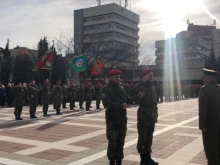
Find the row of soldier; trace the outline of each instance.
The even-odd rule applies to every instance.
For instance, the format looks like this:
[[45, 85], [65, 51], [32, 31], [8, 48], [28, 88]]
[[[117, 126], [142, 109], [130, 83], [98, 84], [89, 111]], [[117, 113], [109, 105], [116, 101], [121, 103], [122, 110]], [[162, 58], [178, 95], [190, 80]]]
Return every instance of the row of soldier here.
[[36, 113], [36, 109], [38, 105], [38, 93], [41, 92], [42, 110], [45, 117], [49, 117], [48, 111], [50, 100], [52, 100], [53, 106], [53, 107], [56, 111], [56, 115], [60, 115], [62, 114], [60, 110], [61, 108], [61, 103], [63, 106], [63, 108], [67, 108], [66, 105], [67, 102], [70, 102], [70, 110], [74, 110], [77, 95], [78, 93], [79, 105], [80, 109], [84, 109], [83, 106], [84, 99], [86, 102], [86, 111], [90, 111], [92, 98], [92, 92], [94, 89], [96, 96], [96, 108], [99, 109], [100, 107], [101, 92], [102, 88], [100, 84], [101, 83], [98, 83], [94, 86], [89, 82], [86, 83], [86, 85], [80, 84], [80, 86], [78, 87], [74, 85], [72, 81], [69, 82], [68, 86], [64, 84], [61, 87], [59, 79], [53, 87], [50, 86], [49, 81], [50, 80], [46, 79], [43, 85], [38, 86], [36, 85], [34, 80], [31, 81], [28, 85], [20, 83], [17, 83], [13, 88], [12, 86], [13, 99], [15, 110], [14, 112], [16, 121], [17, 120], [22, 120], [21, 115], [23, 106], [25, 102], [25, 100], [28, 100], [30, 107], [30, 111], [29, 109], [31, 119], [36, 118], [37, 118], [35, 114]]
[[[202, 85], [197, 84], [187, 85], [168, 84], [160, 84], [159, 82], [155, 81], [153, 83], [156, 88], [157, 92], [157, 101], [159, 102], [175, 100], [186, 99], [198, 97], [199, 93], [199, 91]], [[132, 83], [128, 84], [130, 83], [124, 84], [126, 83], [122, 83], [122, 85], [125, 89], [128, 96], [128, 104], [136, 104], [138, 103], [137, 94], [137, 90], [139, 83], [134, 84]]]

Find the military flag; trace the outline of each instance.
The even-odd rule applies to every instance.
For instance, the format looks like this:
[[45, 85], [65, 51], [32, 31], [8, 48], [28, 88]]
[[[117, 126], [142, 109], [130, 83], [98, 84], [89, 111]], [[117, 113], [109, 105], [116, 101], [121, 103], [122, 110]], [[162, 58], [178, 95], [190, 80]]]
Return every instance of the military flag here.
[[72, 63], [72, 67], [74, 72], [76, 73], [84, 71], [87, 69], [87, 54], [83, 54], [85, 55], [75, 57], [74, 59], [73, 57]]
[[102, 60], [100, 62], [99, 59], [96, 59], [96, 60], [95, 64], [94, 64], [91, 72], [92, 76], [96, 76], [102, 73], [103, 68], [104, 64]]
[[34, 68], [33, 67], [32, 71], [36, 71], [40, 69], [45, 69], [52, 70], [53, 58], [54, 58], [53, 51], [53, 46], [46, 52], [45, 53], [42, 57], [36, 64]]

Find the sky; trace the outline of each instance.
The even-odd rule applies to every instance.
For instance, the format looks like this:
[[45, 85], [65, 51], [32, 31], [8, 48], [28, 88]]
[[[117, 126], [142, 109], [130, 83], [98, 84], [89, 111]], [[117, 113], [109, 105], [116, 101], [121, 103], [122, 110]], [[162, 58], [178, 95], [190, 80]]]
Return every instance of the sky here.
[[[8, 38], [10, 39], [10, 48], [14, 48], [18, 45], [21, 47], [27, 47], [36, 50], [38, 41], [43, 37], [47, 36], [50, 44], [52, 44], [52, 40], [59, 38], [60, 34], [66, 31], [73, 31], [73, 10], [95, 6], [97, 4], [96, 0], [0, 0], [0, 47], [4, 47]], [[140, 33], [139, 31], [140, 38], [139, 42], [141, 45], [141, 50], [143, 51], [141, 59], [145, 57], [154, 57], [155, 51], [155, 40], [162, 40], [166, 38], [175, 37], [176, 33], [183, 31], [187, 29], [187, 19], [189, 19], [190, 23], [205, 25], [213, 25], [213, 19], [217, 19], [217, 26], [219, 29], [220, 19], [220, 0], [129, 0], [129, 10], [131, 5], [131, 10], [140, 15]], [[111, 2], [119, 3], [119, 0], [102, 0], [102, 4], [113, 3]], [[120, 3], [124, 6], [124, 0]]]

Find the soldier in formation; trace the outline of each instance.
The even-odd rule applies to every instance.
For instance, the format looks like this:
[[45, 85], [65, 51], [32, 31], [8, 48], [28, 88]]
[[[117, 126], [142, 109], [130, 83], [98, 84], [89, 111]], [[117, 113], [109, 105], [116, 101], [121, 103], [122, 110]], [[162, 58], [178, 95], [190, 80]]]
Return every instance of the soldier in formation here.
[[120, 165], [122, 164], [122, 160], [124, 156], [123, 153], [123, 148], [125, 140], [126, 133], [127, 127], [127, 122], [126, 109], [128, 105], [127, 106], [126, 93], [124, 87], [120, 86], [120, 75], [121, 71], [117, 69], [113, 70], [112, 70], [108, 72], [109, 79], [109, 84], [105, 87], [103, 89], [102, 100], [103, 104], [106, 109], [106, 134], [108, 141], [108, 145], [107, 154], [110, 164], [111, 165]]
[[102, 88], [100, 82], [97, 82], [96, 87], [95, 85], [95, 89], [96, 103], [96, 109], [100, 109], [100, 104], [101, 98]]
[[69, 85], [68, 92], [70, 103], [70, 110], [74, 110], [74, 109], [76, 98], [77, 91], [72, 81], [69, 81]]
[[57, 80], [56, 85], [54, 88], [54, 104], [56, 111], [56, 115], [60, 115], [63, 113], [60, 112], [61, 104], [61, 94], [62, 90], [60, 84], [60, 80]]
[[85, 93], [85, 88], [83, 84], [81, 82], [78, 90], [79, 101], [79, 105], [80, 109], [84, 109], [83, 106], [84, 99]]
[[24, 90], [21, 83], [16, 83], [18, 84], [14, 87], [12, 91], [14, 96], [14, 110], [15, 120], [24, 120], [21, 117], [22, 110], [24, 101]]
[[66, 105], [66, 104], [68, 100], [68, 90], [67, 92], [68, 89], [64, 83], [62, 86], [61, 92], [62, 90], [62, 104], [63, 108], [67, 108]]
[[154, 161], [151, 157], [151, 153], [152, 149], [151, 150], [152, 145], [154, 129], [155, 129], [155, 124], [157, 121], [158, 114], [157, 101], [157, 92], [155, 87], [153, 83], [152, 82], [153, 75], [151, 67], [147, 69], [143, 70], [142, 75], [141, 73], [142, 79], [142, 80], [139, 85], [138, 90], [139, 106], [137, 116], [137, 122], [138, 136], [137, 149], [140, 155], [141, 161], [140, 165], [158, 165], [158, 163]]
[[46, 79], [45, 78], [44, 83], [42, 86], [41, 93], [42, 93], [42, 97], [43, 111], [44, 116], [47, 117], [49, 116], [48, 111], [49, 106], [50, 94], [50, 88], [49, 81], [50, 80]]
[[32, 80], [29, 85], [28, 90], [29, 99], [30, 109], [30, 118], [32, 119], [37, 118], [35, 114], [36, 113], [36, 109], [38, 102], [38, 93], [39, 89], [38, 88], [35, 84], [35, 82], [36, 81]]
[[88, 81], [86, 84], [85, 89], [85, 93], [86, 107], [86, 111], [90, 111], [92, 95], [91, 83]]

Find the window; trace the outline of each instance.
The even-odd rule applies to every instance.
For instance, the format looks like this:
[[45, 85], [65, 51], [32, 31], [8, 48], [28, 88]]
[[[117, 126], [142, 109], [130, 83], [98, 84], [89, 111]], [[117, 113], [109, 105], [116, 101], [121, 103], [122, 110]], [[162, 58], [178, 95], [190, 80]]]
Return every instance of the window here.
[[103, 16], [99, 16], [100, 21], [101, 20], [104, 20], [105, 19], [105, 15]]
[[84, 18], [84, 22], [89, 22], [90, 20], [90, 18]]
[[113, 14], [109, 14], [105, 16], [107, 17], [105, 18], [111, 19], [109, 18], [113, 18]]
[[95, 21], [99, 20], [99, 17], [91, 17], [91, 21]]

